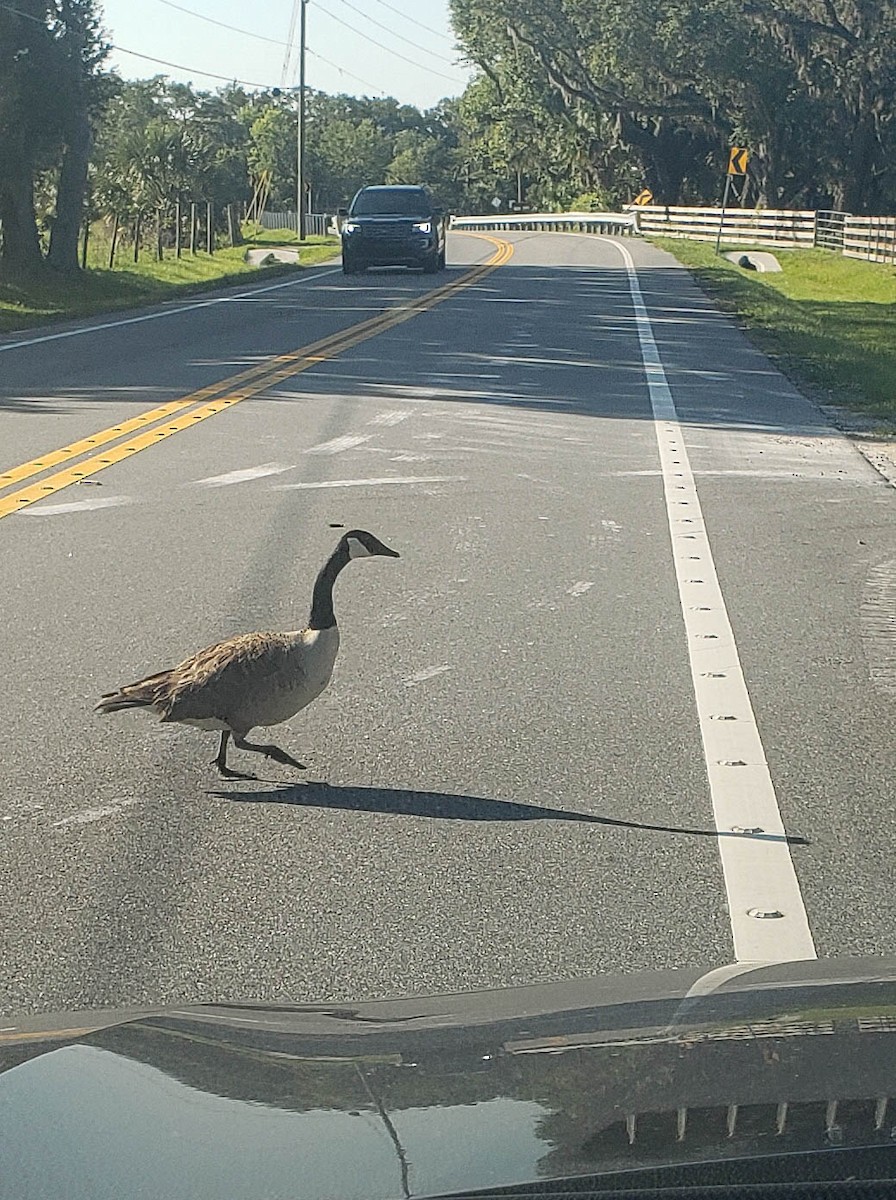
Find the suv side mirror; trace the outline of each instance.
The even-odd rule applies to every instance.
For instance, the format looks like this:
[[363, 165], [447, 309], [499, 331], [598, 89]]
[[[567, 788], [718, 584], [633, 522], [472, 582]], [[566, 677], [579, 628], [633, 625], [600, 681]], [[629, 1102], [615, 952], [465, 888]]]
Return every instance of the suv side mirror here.
[[337, 210], [337, 215], [341, 218], [346, 218], [348, 215], [348, 209], [345, 207], [339, 207]]
[[434, 219], [440, 221], [444, 219], [445, 213], [443, 209], [439, 207], [434, 207], [432, 211], [432, 215]]

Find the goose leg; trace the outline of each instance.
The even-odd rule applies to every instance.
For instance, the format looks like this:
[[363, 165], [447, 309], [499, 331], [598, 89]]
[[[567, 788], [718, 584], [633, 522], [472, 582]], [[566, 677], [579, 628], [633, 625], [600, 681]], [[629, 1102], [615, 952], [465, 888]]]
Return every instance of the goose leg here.
[[[230, 734], [230, 730], [223, 730], [221, 734], [221, 738], [218, 755], [211, 763], [216, 766], [219, 772], [224, 778], [235, 779], [256, 779], [254, 775], [237, 771], [230, 768], [226, 765], [226, 751]], [[239, 741], [235, 743], [239, 746]]]
[[252, 743], [234, 734], [234, 744], [240, 749], [263, 754], [281, 764], [292, 766], [301, 770], [307, 769], [305, 765], [295, 759], [285, 751], [273, 744], [260, 744]]

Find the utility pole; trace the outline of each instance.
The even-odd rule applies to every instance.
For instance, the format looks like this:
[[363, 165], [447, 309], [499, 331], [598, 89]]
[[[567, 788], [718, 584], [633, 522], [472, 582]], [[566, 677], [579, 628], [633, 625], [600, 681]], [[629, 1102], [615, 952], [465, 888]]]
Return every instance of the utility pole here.
[[300, 243], [306, 239], [305, 225], [305, 105], [306, 23], [306, 11], [308, 0], [301, 0], [300, 15], [299, 99], [297, 125], [297, 236]]

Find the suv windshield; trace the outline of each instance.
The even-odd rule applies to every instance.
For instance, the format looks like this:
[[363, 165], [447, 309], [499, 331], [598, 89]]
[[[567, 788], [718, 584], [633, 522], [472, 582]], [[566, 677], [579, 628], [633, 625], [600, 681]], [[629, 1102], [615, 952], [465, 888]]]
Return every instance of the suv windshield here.
[[352, 204], [351, 216], [376, 215], [390, 215], [414, 217], [431, 217], [431, 205], [426, 193], [418, 189], [369, 188], [359, 192]]

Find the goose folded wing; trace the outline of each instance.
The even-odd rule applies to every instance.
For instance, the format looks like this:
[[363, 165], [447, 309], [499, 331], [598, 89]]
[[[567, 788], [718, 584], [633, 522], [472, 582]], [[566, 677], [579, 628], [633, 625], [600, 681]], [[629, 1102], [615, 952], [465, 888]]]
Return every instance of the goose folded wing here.
[[229, 639], [205, 648], [181, 663], [170, 672], [170, 682], [162, 720], [167, 721], [199, 720], [214, 718], [225, 720], [241, 707], [250, 694], [264, 689], [276, 680], [289, 658], [294, 639], [288, 635], [275, 633], [252, 633]]

